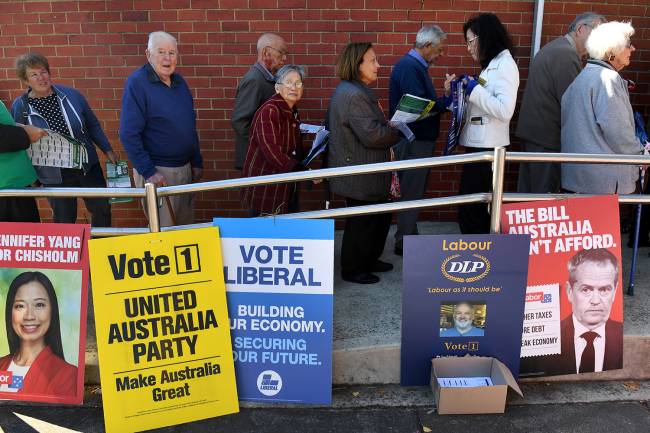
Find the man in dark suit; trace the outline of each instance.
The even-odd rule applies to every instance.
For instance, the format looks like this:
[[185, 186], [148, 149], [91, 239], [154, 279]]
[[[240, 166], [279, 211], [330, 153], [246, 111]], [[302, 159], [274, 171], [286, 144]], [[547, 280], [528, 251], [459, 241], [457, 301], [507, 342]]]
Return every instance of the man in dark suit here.
[[275, 73], [283, 66], [287, 56], [287, 45], [282, 37], [273, 33], [263, 33], [257, 41], [257, 61], [244, 76], [237, 86], [235, 104], [231, 120], [231, 125], [236, 135], [235, 152], [235, 168], [242, 170], [245, 160], [249, 142], [249, 133], [253, 117], [258, 108], [268, 99], [275, 94]]
[[556, 374], [595, 372], [622, 368], [623, 336], [623, 323], [609, 319], [616, 292], [619, 275], [619, 264], [617, 258], [605, 248], [583, 250], [574, 255], [568, 263], [569, 279], [566, 286], [568, 300], [572, 305], [572, 315], [561, 321], [561, 353], [554, 362], [548, 362], [549, 373]]

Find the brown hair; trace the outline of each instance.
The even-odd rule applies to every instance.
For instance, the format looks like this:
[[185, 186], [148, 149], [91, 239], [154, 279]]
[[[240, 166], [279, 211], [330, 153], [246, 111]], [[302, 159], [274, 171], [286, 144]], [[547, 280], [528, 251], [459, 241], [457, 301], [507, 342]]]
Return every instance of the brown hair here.
[[348, 44], [339, 58], [337, 64], [337, 74], [341, 80], [351, 81], [360, 79], [359, 66], [363, 61], [363, 57], [365, 54], [373, 45], [369, 42], [357, 42]]
[[16, 59], [16, 71], [18, 78], [23, 81], [27, 81], [27, 69], [28, 67], [33, 69], [39, 67], [44, 67], [47, 71], [49, 75], [50, 71], [49, 63], [46, 57], [38, 53], [29, 53], [22, 55]]

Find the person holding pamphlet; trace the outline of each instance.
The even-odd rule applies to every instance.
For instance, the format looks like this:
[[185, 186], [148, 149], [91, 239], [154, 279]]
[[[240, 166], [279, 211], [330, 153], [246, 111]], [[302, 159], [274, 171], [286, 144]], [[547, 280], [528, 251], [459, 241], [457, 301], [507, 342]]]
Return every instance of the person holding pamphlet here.
[[[463, 30], [468, 50], [474, 60], [480, 64], [482, 69], [478, 80], [468, 76], [465, 93], [467, 97], [467, 106], [466, 121], [460, 134], [459, 143], [465, 147], [465, 153], [482, 152], [509, 145], [509, 123], [514, 113], [519, 83], [519, 71], [511, 53], [512, 49], [512, 41], [508, 32], [497, 16], [491, 13], [482, 13], [468, 20], [464, 25]], [[458, 220], [461, 233], [466, 234], [490, 233], [490, 218], [486, 203], [475, 203], [458, 206]], [[463, 164], [460, 186], [460, 195], [487, 192], [491, 189], [492, 172], [490, 163]]]
[[[433, 107], [423, 118], [407, 123], [413, 134], [412, 141], [406, 136], [397, 146], [397, 159], [413, 159], [431, 157], [438, 137], [440, 126], [440, 113], [447, 111], [444, 98], [438, 98], [428, 71], [438, 57], [443, 54], [447, 36], [438, 25], [425, 25], [417, 33], [414, 47], [395, 64], [391, 74], [389, 86], [389, 111], [392, 119], [404, 96], [422, 98], [433, 103]], [[401, 201], [423, 199], [430, 168], [417, 169], [400, 171], [398, 175], [401, 189]], [[395, 236], [395, 254], [402, 255], [404, 235], [418, 234], [417, 221], [419, 210], [397, 212], [397, 230]], [[445, 85], [445, 96], [450, 94], [450, 82], [456, 75], [448, 76]]]
[[[87, 154], [87, 162], [83, 164], [83, 168], [65, 168], [61, 165], [36, 165], [36, 171], [42, 184], [48, 187], [107, 187], [95, 148], [96, 144], [111, 162], [115, 163], [117, 158], [97, 118], [83, 95], [73, 88], [52, 84], [48, 59], [37, 53], [29, 53], [19, 57], [16, 62], [17, 75], [28, 88], [27, 92], [17, 98], [12, 105], [12, 114], [16, 122], [36, 126], [47, 129], [68, 138], [70, 142], [80, 143]], [[77, 219], [77, 197], [52, 197], [47, 199], [52, 207], [54, 223], [75, 223]], [[107, 198], [84, 198], [84, 202], [92, 216], [92, 226], [111, 227], [111, 208]]]
[[[398, 131], [389, 124], [370, 85], [376, 81], [379, 65], [376, 54], [370, 42], [348, 43], [338, 61], [337, 72], [341, 82], [334, 91], [329, 105], [327, 122], [330, 132], [328, 163], [330, 167], [349, 166], [389, 161], [390, 150], [400, 139]], [[363, 284], [377, 283], [380, 279], [372, 272], [385, 272], [394, 268], [391, 264], [378, 260], [383, 251], [391, 220], [391, 213], [347, 217], [343, 236], [341, 255], [342, 278], [347, 281]], [[351, 176], [334, 178], [329, 181], [330, 191], [345, 198], [347, 207], [384, 203], [390, 198], [391, 173], [376, 174]]]
[[[250, 132], [250, 141], [243, 169], [244, 177], [259, 176], [305, 170], [302, 161], [302, 146], [300, 128], [300, 121], [296, 104], [301, 100], [303, 92], [304, 67], [288, 64], [279, 69], [275, 86], [276, 94], [263, 103], [254, 116]], [[249, 215], [253, 217], [268, 214], [286, 213], [296, 191], [296, 183], [280, 183], [282, 184], [265, 185], [249, 187], [242, 190], [242, 202], [249, 210]]]
[[[47, 134], [46, 130], [29, 125], [16, 125], [11, 115], [4, 104], [0, 102], [0, 174], [0, 189], [26, 188], [33, 184], [37, 181], [36, 173], [25, 150], [34, 142]], [[0, 222], [41, 222], [35, 198], [31, 197], [0, 197]]]
[[50, 279], [42, 272], [24, 272], [15, 277], [10, 285], [6, 299], [5, 314], [5, 324], [10, 353], [0, 359], [0, 371], [12, 372], [12, 384], [0, 384], [0, 392], [11, 392], [31, 394], [49, 394], [59, 396], [74, 396], [77, 388], [77, 367], [66, 362], [64, 358], [61, 335], [57, 297]]

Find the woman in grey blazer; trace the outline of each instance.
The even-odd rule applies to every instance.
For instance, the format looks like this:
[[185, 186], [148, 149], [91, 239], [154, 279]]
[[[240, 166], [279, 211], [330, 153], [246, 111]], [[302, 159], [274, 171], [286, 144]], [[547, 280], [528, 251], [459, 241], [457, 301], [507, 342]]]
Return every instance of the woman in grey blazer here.
[[[389, 149], [400, 140], [397, 130], [389, 125], [375, 95], [369, 86], [376, 81], [379, 64], [371, 43], [352, 43], [347, 45], [338, 61], [337, 72], [342, 81], [335, 90], [329, 105], [327, 122], [330, 132], [328, 166], [335, 167], [384, 162], [389, 161]], [[378, 260], [383, 251], [391, 220], [391, 213], [384, 213], [347, 218], [343, 236], [341, 258], [342, 278], [347, 281], [363, 284], [377, 283], [380, 278], [372, 273], [392, 270], [392, 265]], [[347, 207], [383, 203], [388, 201], [391, 177], [390, 173], [375, 174], [334, 178], [329, 181], [331, 191], [345, 198]]]
[[[612, 21], [602, 24], [592, 31], [586, 43], [586, 47], [590, 57], [586, 66], [564, 93], [561, 103], [561, 151], [565, 153], [622, 154], [641, 154], [640, 141], [636, 138], [633, 113], [629, 98], [628, 82], [618, 73], [629, 64], [631, 55], [635, 50], [630, 39], [634, 32], [633, 27], [628, 23]], [[638, 167], [631, 165], [575, 164], [562, 164], [562, 188], [567, 192], [598, 194], [628, 194], [634, 192], [638, 175]]]

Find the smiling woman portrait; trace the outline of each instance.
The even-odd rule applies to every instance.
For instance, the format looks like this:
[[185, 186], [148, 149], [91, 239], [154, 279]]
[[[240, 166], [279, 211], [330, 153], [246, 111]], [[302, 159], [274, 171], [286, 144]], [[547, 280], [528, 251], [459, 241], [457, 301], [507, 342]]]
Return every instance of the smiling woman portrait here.
[[23, 272], [16, 277], [10, 285], [7, 296], [5, 310], [5, 323], [10, 354], [0, 358], [0, 371], [10, 371], [14, 378], [13, 383], [0, 385], [0, 393], [14, 393], [62, 396], [72, 396], [76, 394], [77, 386], [77, 367], [68, 363], [64, 359], [61, 336], [58, 303], [55, 291], [49, 278], [41, 272]]

